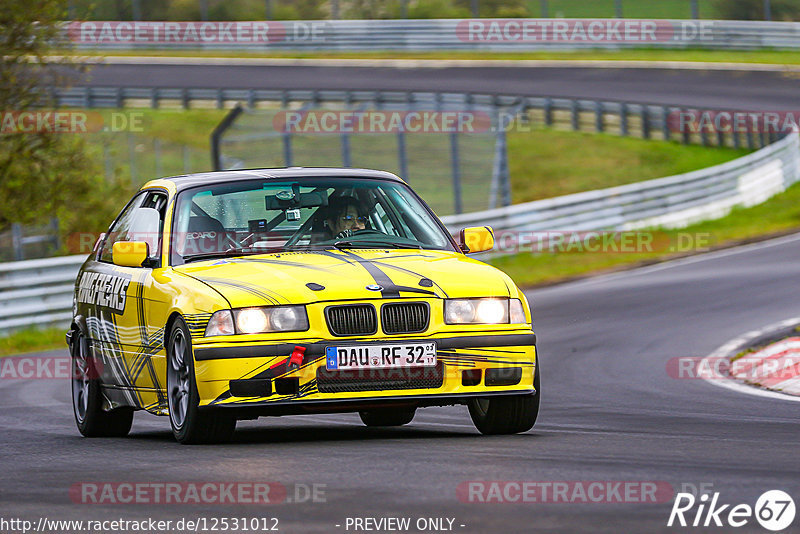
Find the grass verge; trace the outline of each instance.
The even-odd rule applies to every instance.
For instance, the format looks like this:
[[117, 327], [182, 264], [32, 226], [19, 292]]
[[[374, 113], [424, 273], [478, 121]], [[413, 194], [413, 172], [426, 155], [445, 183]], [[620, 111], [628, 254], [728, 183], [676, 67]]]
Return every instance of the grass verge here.
[[65, 338], [66, 328], [32, 328], [15, 332], [5, 337], [0, 337], [0, 357], [23, 353], [34, 352], [57, 349], [66, 349], [66, 345]]
[[[800, 183], [794, 185], [785, 192], [774, 197], [759, 205], [748, 208], [736, 208], [728, 215], [722, 218], [695, 224], [680, 230], [665, 230], [656, 232], [658, 242], [667, 246], [653, 247], [653, 252], [617, 253], [587, 252], [525, 253], [493, 258], [490, 263], [507, 273], [522, 287], [551, 284], [589, 275], [630, 268], [706, 251], [759, 240], [767, 236], [784, 234], [800, 229]], [[694, 244], [702, 243], [702, 247], [689, 246], [690, 239]]]

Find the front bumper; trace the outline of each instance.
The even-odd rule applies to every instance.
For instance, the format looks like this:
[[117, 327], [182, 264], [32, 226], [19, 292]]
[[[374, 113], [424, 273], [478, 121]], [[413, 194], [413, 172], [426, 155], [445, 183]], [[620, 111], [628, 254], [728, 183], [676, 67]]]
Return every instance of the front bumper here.
[[[520, 394], [534, 394], [533, 380], [536, 364], [536, 336], [530, 329], [506, 330], [494, 332], [476, 332], [384, 339], [317, 340], [292, 343], [204, 343], [194, 347], [196, 379], [202, 407], [239, 408], [252, 411], [254, 415], [351, 411], [377, 405], [399, 404], [416, 406], [458, 404], [473, 396]], [[364, 382], [351, 382], [325, 371], [325, 347], [333, 345], [337, 346], [426, 342], [437, 342], [437, 369], [427, 368], [389, 377], [379, 372]], [[300, 365], [293, 365], [289, 358], [298, 346], [305, 349]], [[331, 387], [329, 380], [337, 382], [339, 386]]]

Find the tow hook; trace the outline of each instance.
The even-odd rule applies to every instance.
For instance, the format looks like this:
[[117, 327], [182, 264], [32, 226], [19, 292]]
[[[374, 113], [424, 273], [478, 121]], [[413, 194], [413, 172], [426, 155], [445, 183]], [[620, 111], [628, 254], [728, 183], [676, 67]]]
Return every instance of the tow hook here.
[[289, 370], [293, 370], [298, 369], [302, 365], [306, 348], [302, 346], [295, 346], [289, 361]]

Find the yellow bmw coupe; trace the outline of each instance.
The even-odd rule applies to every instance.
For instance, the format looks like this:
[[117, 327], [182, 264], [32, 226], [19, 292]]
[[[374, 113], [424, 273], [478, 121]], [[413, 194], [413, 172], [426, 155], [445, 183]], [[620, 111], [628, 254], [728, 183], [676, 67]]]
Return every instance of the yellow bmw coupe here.
[[134, 410], [168, 416], [175, 437], [180, 443], [221, 442], [233, 435], [237, 420], [273, 415], [358, 412], [367, 426], [397, 426], [410, 423], [419, 407], [466, 404], [476, 428], [484, 434], [518, 433], [531, 429], [538, 415], [540, 394], [536, 341], [526, 298], [506, 274], [467, 255], [492, 248], [494, 235], [489, 227], [465, 228], [455, 240], [431, 210], [401, 179], [390, 173], [360, 169], [292, 168], [202, 173], [155, 180], [146, 184], [120, 213], [81, 268], [75, 286], [72, 323], [67, 338], [73, 361], [72, 397], [76, 424], [84, 436], [124, 436], [130, 431]]

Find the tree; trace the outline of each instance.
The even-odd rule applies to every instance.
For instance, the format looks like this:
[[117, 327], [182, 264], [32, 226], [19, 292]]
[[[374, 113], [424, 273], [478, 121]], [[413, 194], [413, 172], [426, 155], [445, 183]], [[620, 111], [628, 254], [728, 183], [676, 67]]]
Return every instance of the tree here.
[[[95, 231], [94, 219], [108, 210], [102, 201], [108, 187], [87, 153], [85, 140], [80, 135], [47, 131], [37, 128], [30, 133], [7, 128], [0, 132], [0, 230], [15, 222], [24, 223], [48, 220], [54, 215], [60, 217], [62, 232]], [[0, 113], [5, 123], [24, 112], [35, 112], [41, 117], [56, 104], [51, 95], [54, 88], [68, 83], [76, 68], [69, 58], [55, 59], [51, 57], [55, 46], [62, 50], [60, 22], [66, 16], [66, 2], [55, 0], [6, 0], [0, 14]]]

